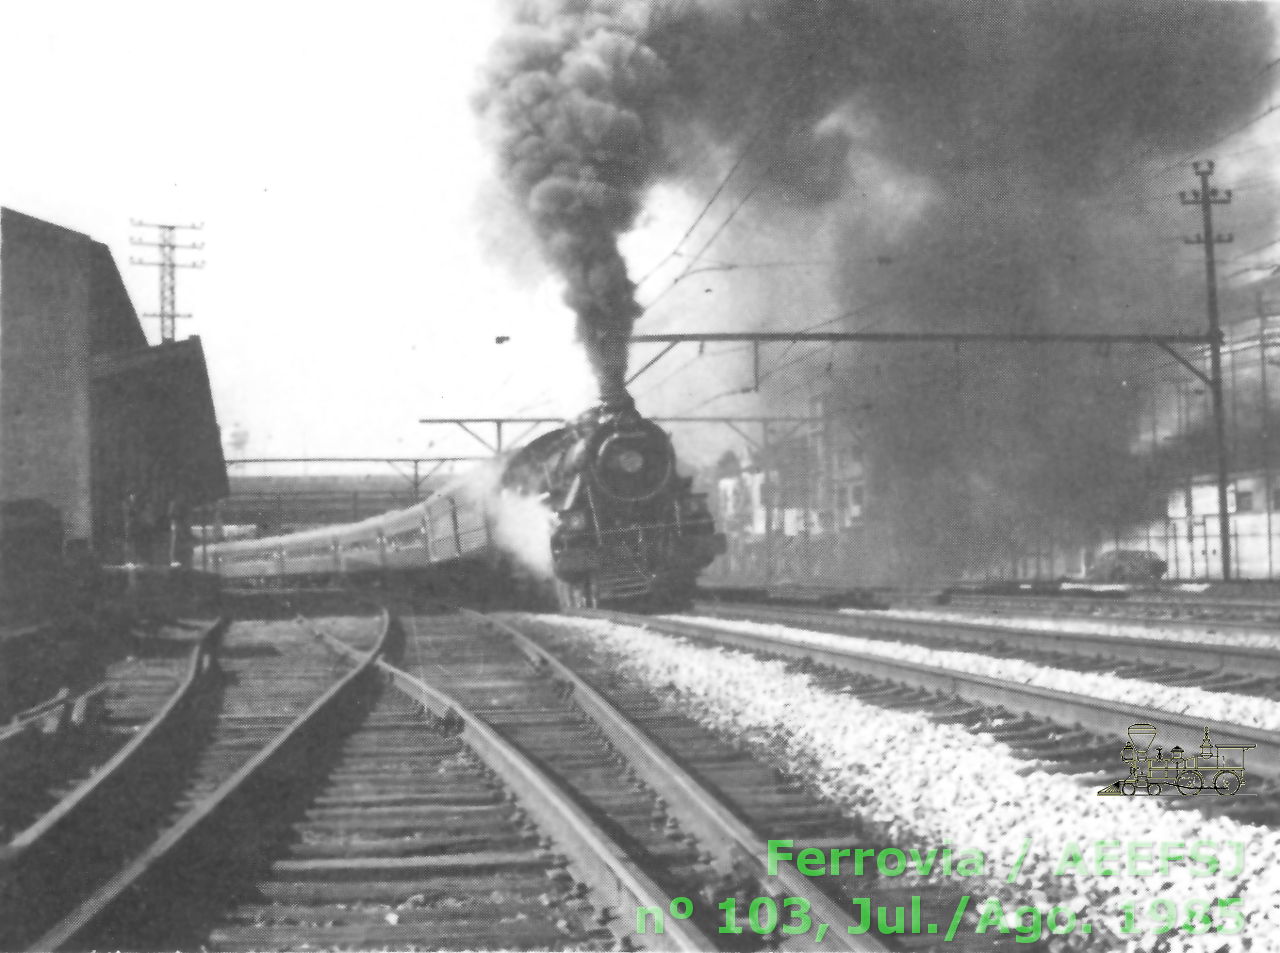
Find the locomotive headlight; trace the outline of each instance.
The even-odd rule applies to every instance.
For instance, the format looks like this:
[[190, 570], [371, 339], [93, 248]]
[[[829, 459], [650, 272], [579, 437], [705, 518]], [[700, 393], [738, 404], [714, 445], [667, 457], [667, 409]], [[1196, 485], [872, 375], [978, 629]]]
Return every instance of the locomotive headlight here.
[[643, 469], [645, 462], [644, 457], [640, 452], [633, 449], [625, 449], [615, 455], [613, 462], [615, 467], [628, 474], [637, 474]]

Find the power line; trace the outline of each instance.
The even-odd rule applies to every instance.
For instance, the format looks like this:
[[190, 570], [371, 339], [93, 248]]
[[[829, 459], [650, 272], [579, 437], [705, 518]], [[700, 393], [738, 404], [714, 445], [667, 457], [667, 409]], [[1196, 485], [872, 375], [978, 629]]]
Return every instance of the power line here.
[[[790, 361], [778, 364], [758, 375], [755, 385], [727, 391], [708, 399], [697, 405], [697, 409], [712, 401], [727, 396], [758, 393], [760, 384], [782, 370], [823, 354], [825, 350], [818, 348], [798, 355]], [[809, 326], [802, 330], [799, 334], [806, 334], [828, 325], [845, 320], [887, 303], [889, 299], [885, 298], [852, 311], [845, 312]], [[887, 316], [878, 320], [862, 326], [859, 331], [869, 331], [885, 323], [891, 318]], [[796, 386], [782, 392], [784, 396], [812, 381], [818, 375], [814, 374]], [[834, 358], [829, 358], [826, 373], [830, 376], [834, 363]], [[722, 353], [754, 349], [754, 345], [744, 348], [737, 348]], [[795, 343], [794, 339], [789, 345], [788, 349]]]
[[[641, 286], [674, 257], [679, 255], [680, 249], [693, 233], [709, 212], [711, 207], [723, 192], [729, 181], [746, 160], [756, 144], [768, 129], [773, 110], [777, 106], [798, 86], [801, 78], [798, 74], [791, 82], [784, 86], [777, 96], [765, 106], [763, 118], [755, 131], [740, 151], [737, 158], [722, 178], [689, 227], [669, 253], [642, 276], [636, 283], [637, 289]], [[705, 153], [710, 154], [710, 146]]]
[[748, 345], [720, 350], [707, 354], [701, 349], [691, 358], [676, 368], [669, 374], [647, 387], [643, 392], [642, 396], [651, 394], [700, 359], [704, 357], [722, 357], [751, 350]]
[[1229, 279], [1252, 272], [1269, 272], [1273, 274], [1280, 270], [1280, 262], [1269, 262], [1256, 265], [1243, 267], [1230, 272], [1224, 276], [1224, 280]]
[[[1280, 108], [1271, 102], [1266, 109], [1240, 126], [1224, 134], [1217, 139], [1186, 154], [1148, 175], [1150, 179], [1158, 178], [1191, 161], [1197, 154], [1201, 154], [1219, 144], [1242, 132]], [[1139, 155], [1112, 174], [1112, 178], [1119, 178], [1152, 158], [1157, 147], [1153, 143]], [[1273, 59], [1252, 73], [1244, 82], [1250, 84], [1280, 64], [1280, 59]], [[1248, 152], [1259, 147], [1252, 147], [1233, 153], [1229, 153], [1220, 158], [1230, 157]], [[1269, 95], [1275, 93], [1273, 88], [1268, 90]]]
[[1233, 192], [1250, 192], [1254, 194], [1260, 194], [1274, 191], [1280, 188], [1280, 183], [1271, 178], [1258, 178], [1233, 185]]
[[1173, 162], [1151, 174], [1152, 178], [1159, 177], [1192, 160], [1195, 155], [1202, 154], [1217, 145], [1243, 132], [1271, 114], [1280, 110], [1280, 106], [1271, 105], [1260, 113], [1217, 139], [1194, 151], [1186, 154]]
[[664, 289], [646, 304], [642, 306], [642, 310], [647, 312], [672, 290], [678, 285], [680, 281], [691, 274], [700, 257], [723, 232], [741, 209], [753, 196], [762, 183], [757, 182], [741, 197], [725, 219], [717, 228], [708, 240], [690, 260], [688, 266]]
[[1241, 253], [1228, 260], [1233, 261], [1242, 259], [1280, 243], [1280, 237], [1278, 237]]
[[637, 289], [641, 286], [670, 261], [680, 254], [680, 249], [693, 233], [709, 212], [712, 206], [727, 186], [729, 181], [745, 161], [751, 149], [766, 129], [763, 124], [746, 145], [737, 159], [716, 187], [689, 227], [670, 252], [634, 284]]
[[667, 375], [655, 382], [652, 382], [639, 396], [647, 396], [665, 384], [674, 377], [699, 360], [704, 355], [699, 352], [675, 368]]

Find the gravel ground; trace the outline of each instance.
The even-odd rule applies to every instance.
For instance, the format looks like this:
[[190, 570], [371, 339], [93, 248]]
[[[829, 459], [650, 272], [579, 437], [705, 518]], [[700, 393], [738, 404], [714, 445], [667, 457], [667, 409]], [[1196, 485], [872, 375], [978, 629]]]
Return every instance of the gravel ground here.
[[[976, 848], [984, 853], [988, 873], [1012, 872], [1024, 848], [1026, 859], [1002, 898], [1008, 910], [1023, 904], [1061, 904], [1087, 917], [1094, 933], [1054, 938], [1060, 949], [1140, 951], [1260, 951], [1280, 948], [1280, 831], [1163, 808], [1158, 799], [1097, 798], [1094, 789], [1068, 777], [1035, 771], [994, 739], [953, 726], [935, 724], [922, 714], [882, 709], [820, 686], [785, 664], [597, 620], [556, 619], [556, 626], [580, 633], [619, 666], [667, 695], [686, 714], [739, 742], [768, 752], [885, 835], [886, 842], [917, 848]], [[1241, 897], [1246, 922], [1239, 935], [1123, 934], [1121, 903], [1135, 903], [1139, 912], [1158, 899], [1185, 905], [1196, 898]], [[1176, 861], [1153, 873], [1125, 869], [1124, 852], [1133, 842], [1174, 842], [1190, 848], [1197, 841], [1214, 843], [1223, 867]], [[1108, 877], [1097, 873], [1096, 844], [1103, 841], [1120, 844], [1120, 873]], [[1081, 850], [1085, 865], [1062, 864], [1074, 844]], [[1235, 871], [1237, 843], [1243, 860]]]
[[[848, 650], [884, 658], [937, 666], [962, 672], [1079, 694], [1101, 700], [1125, 702], [1228, 723], [1274, 731], [1280, 730], [1280, 705], [1268, 698], [1184, 687], [1172, 690], [1166, 685], [1103, 673], [1089, 673], [1041, 665], [1019, 659], [993, 658], [979, 653], [928, 648], [924, 646], [817, 632], [779, 624], [717, 619], [712, 623], [718, 628], [785, 640], [795, 644]], [[673, 615], [672, 620], [708, 625], [705, 617]]]

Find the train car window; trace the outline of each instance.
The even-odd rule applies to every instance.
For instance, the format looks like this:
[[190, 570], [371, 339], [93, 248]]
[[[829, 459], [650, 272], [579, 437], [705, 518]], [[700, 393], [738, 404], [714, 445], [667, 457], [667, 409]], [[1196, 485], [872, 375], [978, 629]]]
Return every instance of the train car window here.
[[420, 527], [415, 527], [387, 537], [388, 543], [394, 548], [406, 547], [416, 545], [418, 541], [423, 535]]

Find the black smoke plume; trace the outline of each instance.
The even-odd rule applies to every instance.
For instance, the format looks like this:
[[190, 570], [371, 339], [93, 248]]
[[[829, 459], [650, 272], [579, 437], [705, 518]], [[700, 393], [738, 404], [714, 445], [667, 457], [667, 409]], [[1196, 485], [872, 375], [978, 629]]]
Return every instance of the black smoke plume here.
[[643, 41], [650, 24], [649, 3], [599, 0], [547, 0], [513, 5], [511, 27], [495, 49], [479, 106], [496, 135], [502, 173], [540, 240], [545, 256], [567, 282], [566, 300], [577, 316], [579, 338], [583, 341], [606, 403], [625, 402], [628, 340], [639, 309], [617, 241], [633, 225], [647, 188], [653, 183], [662, 152], [652, 115], [666, 75], [661, 59]]
[[[1272, 54], [1272, 24], [1262, 4], [1154, 2], [1109, 3], [1102, 0], [829, 2], [763, 1], [700, 5], [683, 26], [652, 42], [669, 64], [672, 86], [682, 91], [680, 122], [719, 142], [743, 142], [746, 130], [765, 145], [747, 152], [747, 176], [776, 214], [824, 204], [840, 222], [831, 277], [856, 329], [873, 301], [877, 328], [902, 331], [1165, 331], [1203, 329], [1203, 278], [1195, 259], [1180, 267], [1181, 233], [1197, 231], [1198, 221], [1178, 205], [1176, 189], [1194, 187], [1186, 154], [1214, 143], [1258, 114], [1266, 85], [1255, 82]], [[1087, 542], [1091, 531], [1144, 517], [1163, 489], [1157, 472], [1130, 448], [1142, 406], [1134, 371], [1163, 360], [1155, 353], [1104, 354], [1078, 347], [866, 347], [835, 394], [858, 409], [874, 504], [892, 528], [904, 572], [974, 570], [1037, 540]], [[1153, 189], [1147, 179], [1172, 165], [1178, 170]], [[822, 316], [797, 316], [796, 325], [816, 323]]]
[[[638, 310], [615, 239], [633, 223], [648, 188], [659, 179], [686, 183], [694, 195], [708, 195], [737, 161], [725, 197], [743, 198], [782, 235], [787, 221], [825, 209], [834, 223], [828, 280], [852, 330], [872, 322], [882, 331], [1193, 331], [1203, 328], [1203, 278], [1196, 261], [1182, 258], [1181, 234], [1199, 228], [1175, 192], [1196, 186], [1185, 160], [1256, 116], [1274, 37], [1264, 4], [1085, 0], [695, 0], [651, 3], [549, 2], [519, 5], [496, 60], [485, 112], [497, 122], [508, 181], [524, 200], [550, 259], [563, 273], [603, 390], [619, 387], [625, 337]], [[1142, 501], [1158, 494], [1149, 464], [1131, 451], [1140, 407], [1135, 370], [1160, 358], [1036, 346], [864, 347], [833, 390], [859, 428], [872, 474], [871, 499], [905, 551], [903, 570], [954, 570], [995, 558], [1035, 536], [1085, 537], [1091, 527], [1142, 515]], [[799, 330], [831, 315], [773, 316]], [[735, 237], [730, 229], [714, 248], [716, 258], [733, 258]], [[690, 313], [680, 320], [687, 330], [708, 326], [705, 315]], [[746, 327], [760, 316], [734, 315]]]

